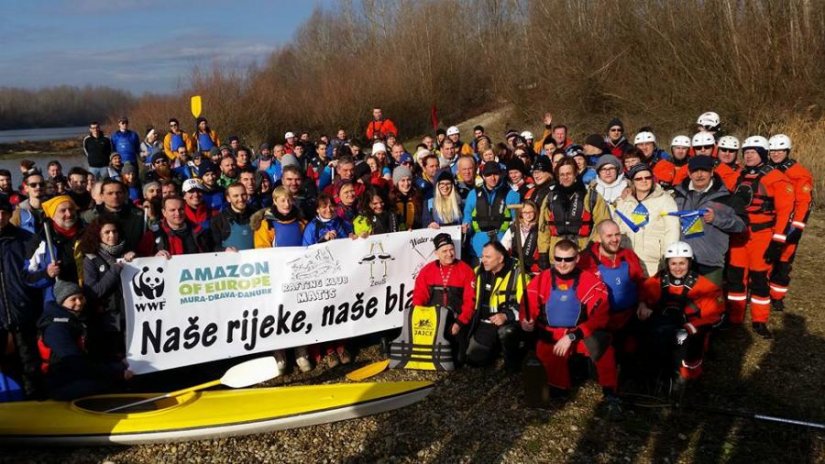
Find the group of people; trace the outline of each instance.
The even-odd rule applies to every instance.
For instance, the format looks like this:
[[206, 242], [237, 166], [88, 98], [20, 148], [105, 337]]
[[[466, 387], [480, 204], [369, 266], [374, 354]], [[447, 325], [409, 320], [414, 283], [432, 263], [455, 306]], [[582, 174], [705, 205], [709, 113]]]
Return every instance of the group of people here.
[[[124, 306], [119, 279], [121, 266], [135, 257], [177, 255], [311, 244], [423, 228], [461, 226], [464, 235], [458, 250], [445, 233], [434, 239], [437, 259], [421, 270], [416, 281], [413, 304], [445, 306], [451, 315], [447, 330], [459, 364], [487, 365], [502, 351], [507, 369], [518, 370], [526, 350], [533, 346], [545, 368], [548, 385], [560, 396], [571, 388], [569, 361], [580, 354], [591, 359], [610, 408], [617, 407], [618, 370], [666, 377], [677, 389], [699, 374], [712, 328], [742, 326], [749, 303], [753, 331], [769, 339], [769, 312], [783, 309], [794, 255], [811, 208], [811, 173], [790, 157], [792, 141], [785, 135], [747, 137], [743, 142], [723, 133], [717, 113], [702, 114], [694, 136], [676, 136], [665, 151], [650, 128], [641, 128], [630, 143], [621, 120], [611, 120], [604, 134], [589, 134], [580, 145], [571, 140], [568, 129], [545, 114], [543, 135], [508, 130], [498, 144], [478, 125], [467, 143], [455, 125], [425, 138], [409, 150], [400, 141], [397, 126], [376, 107], [360, 144], [340, 128], [333, 137], [287, 132], [282, 143], [252, 149], [233, 136], [225, 146], [205, 118], [198, 118], [197, 131], [187, 135], [173, 117], [164, 136], [152, 127], [142, 140], [121, 117], [118, 131], [107, 138], [96, 122], [82, 144], [89, 165], [72, 167], [65, 176], [60, 161], [51, 161], [44, 172], [30, 162], [21, 163], [22, 182], [15, 187], [10, 172], [0, 170], [0, 322], [17, 355], [4, 357], [4, 366], [17, 366], [26, 396], [72, 398], [113, 388], [132, 377], [124, 360]], [[291, 356], [300, 370], [309, 372], [318, 362], [332, 366], [353, 361], [347, 340], [295, 349]], [[286, 368], [287, 353], [278, 351], [275, 358]]]

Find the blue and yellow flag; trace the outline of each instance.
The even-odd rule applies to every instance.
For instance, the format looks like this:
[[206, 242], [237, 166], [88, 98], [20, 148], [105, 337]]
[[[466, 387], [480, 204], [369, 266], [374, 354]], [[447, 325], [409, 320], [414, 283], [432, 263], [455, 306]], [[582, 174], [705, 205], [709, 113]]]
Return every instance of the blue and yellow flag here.
[[698, 210], [685, 210], [666, 213], [667, 215], [679, 217], [680, 222], [680, 226], [682, 237], [686, 239], [704, 236], [704, 222], [703, 217], [707, 210], [705, 209], [700, 209]]
[[649, 220], [649, 212], [643, 203], [639, 203], [631, 213], [629, 218], [616, 209], [616, 213], [634, 233], [638, 232], [641, 228], [648, 224]]

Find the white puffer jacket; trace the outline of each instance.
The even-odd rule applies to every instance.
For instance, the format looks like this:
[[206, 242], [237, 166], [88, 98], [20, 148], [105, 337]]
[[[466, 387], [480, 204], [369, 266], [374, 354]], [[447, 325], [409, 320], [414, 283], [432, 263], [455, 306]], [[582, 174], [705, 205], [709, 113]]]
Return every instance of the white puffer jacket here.
[[[643, 263], [649, 276], [653, 276], [658, 270], [666, 248], [680, 239], [680, 229], [679, 218], [662, 214], [677, 211], [675, 200], [656, 183], [653, 192], [641, 202], [647, 209], [649, 213], [649, 222], [637, 232], [633, 232], [627, 224], [619, 217], [614, 218], [619, 225], [621, 231], [629, 240], [632, 247]], [[628, 195], [626, 199], [618, 199], [616, 209], [629, 218], [639, 202], [634, 195]]]

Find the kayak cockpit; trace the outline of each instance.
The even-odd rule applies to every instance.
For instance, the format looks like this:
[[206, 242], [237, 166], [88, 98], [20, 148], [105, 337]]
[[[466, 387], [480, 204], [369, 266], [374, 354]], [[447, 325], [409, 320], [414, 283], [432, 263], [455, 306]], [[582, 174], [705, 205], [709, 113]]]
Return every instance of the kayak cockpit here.
[[164, 412], [181, 406], [192, 401], [199, 396], [198, 391], [169, 398], [162, 398], [152, 402], [137, 405], [114, 412], [108, 413], [106, 411], [120, 406], [138, 402], [151, 397], [151, 394], [141, 395], [104, 395], [88, 397], [75, 400], [71, 402], [71, 408], [75, 410], [87, 413], [112, 415], [135, 414], [146, 414]]

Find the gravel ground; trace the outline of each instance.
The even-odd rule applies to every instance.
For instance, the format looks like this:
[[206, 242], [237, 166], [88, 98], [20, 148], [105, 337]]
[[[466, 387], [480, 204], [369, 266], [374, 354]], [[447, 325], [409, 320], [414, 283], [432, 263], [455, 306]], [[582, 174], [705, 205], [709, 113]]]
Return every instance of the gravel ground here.
[[[825, 259], [825, 249], [816, 247], [816, 238], [825, 235], [825, 216], [819, 211], [810, 221], [798, 258], [786, 312], [772, 315], [775, 340], [765, 341], [745, 329], [723, 333], [713, 341], [702, 380], [689, 388], [680, 410], [648, 405], [626, 405], [624, 421], [612, 422], [602, 418], [600, 389], [590, 381], [580, 386], [566, 403], [559, 402], [546, 409], [530, 409], [523, 407], [520, 377], [506, 374], [500, 366], [481, 369], [465, 369], [449, 374], [413, 371], [387, 371], [372, 380], [430, 380], [438, 385], [427, 399], [410, 407], [362, 419], [267, 434], [196, 442], [128, 447], [61, 449], [5, 449], [0, 455], [0, 462], [121, 463], [191, 462], [439, 462], [459, 463], [510, 462], [825, 462], [825, 432], [707, 413], [690, 405], [737, 409], [825, 423], [825, 313], [823, 309], [821, 264]], [[352, 368], [343, 366], [274, 380], [271, 384], [337, 382]], [[358, 366], [380, 358], [375, 347], [359, 353]]]

